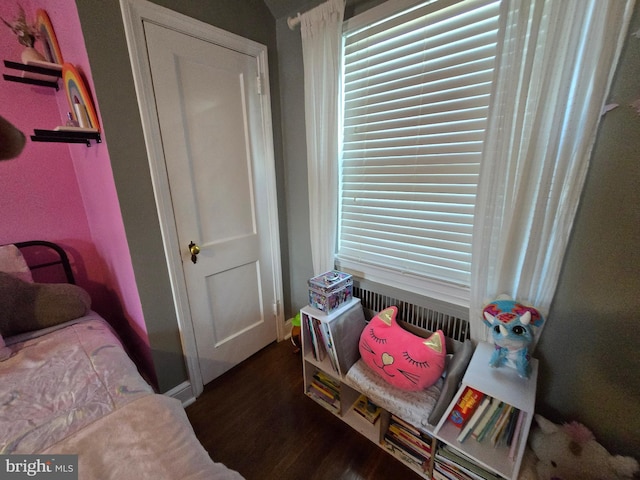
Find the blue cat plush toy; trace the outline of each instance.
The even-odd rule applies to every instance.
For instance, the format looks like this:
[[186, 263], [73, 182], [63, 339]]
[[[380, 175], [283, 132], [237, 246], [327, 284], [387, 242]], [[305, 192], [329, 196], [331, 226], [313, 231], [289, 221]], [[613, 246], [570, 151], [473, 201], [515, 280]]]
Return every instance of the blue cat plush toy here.
[[492, 355], [489, 363], [491, 367], [509, 366], [516, 369], [519, 375], [524, 378], [528, 378], [531, 370], [528, 349], [534, 338], [533, 326], [538, 327], [543, 323], [543, 319], [538, 310], [510, 299], [499, 299], [490, 303], [483, 309], [484, 323], [490, 328], [495, 346], [495, 350]]

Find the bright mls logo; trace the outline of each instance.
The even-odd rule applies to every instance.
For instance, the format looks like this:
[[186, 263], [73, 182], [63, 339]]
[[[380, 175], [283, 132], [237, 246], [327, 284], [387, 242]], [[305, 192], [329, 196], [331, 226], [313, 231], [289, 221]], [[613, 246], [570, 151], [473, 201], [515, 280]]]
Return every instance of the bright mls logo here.
[[30, 479], [65, 480], [78, 480], [78, 455], [0, 455], [0, 480], [6, 480]]

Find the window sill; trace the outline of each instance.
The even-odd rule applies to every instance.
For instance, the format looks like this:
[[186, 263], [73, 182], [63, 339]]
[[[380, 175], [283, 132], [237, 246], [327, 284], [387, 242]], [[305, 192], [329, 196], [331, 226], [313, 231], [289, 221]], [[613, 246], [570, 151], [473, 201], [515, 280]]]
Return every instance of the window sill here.
[[434, 299], [461, 307], [468, 308], [470, 303], [470, 289], [460, 285], [456, 285], [401, 272], [365, 264], [344, 258], [336, 257], [336, 267], [340, 270], [366, 280], [423, 296], [430, 297]]

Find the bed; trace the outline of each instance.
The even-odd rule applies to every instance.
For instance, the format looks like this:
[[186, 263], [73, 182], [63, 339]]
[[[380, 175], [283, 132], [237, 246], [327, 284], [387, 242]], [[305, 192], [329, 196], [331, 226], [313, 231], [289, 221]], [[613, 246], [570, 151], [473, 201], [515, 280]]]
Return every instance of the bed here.
[[[156, 393], [139, 374], [110, 325], [91, 308], [88, 294], [76, 285], [67, 255], [58, 245], [47, 242], [26, 242], [0, 247], [0, 417], [0, 454], [77, 455], [79, 479], [243, 479], [238, 473], [211, 459], [198, 440], [179, 401]], [[33, 282], [32, 270], [49, 271], [59, 267], [64, 273], [65, 283]], [[36, 263], [27, 262], [28, 257], [35, 258]]]

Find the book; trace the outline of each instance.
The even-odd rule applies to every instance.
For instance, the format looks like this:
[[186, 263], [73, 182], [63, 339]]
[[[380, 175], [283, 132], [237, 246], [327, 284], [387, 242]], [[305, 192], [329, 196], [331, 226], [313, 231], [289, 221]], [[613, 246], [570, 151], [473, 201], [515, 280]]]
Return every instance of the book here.
[[496, 446], [499, 440], [502, 436], [505, 428], [514, 410], [514, 407], [510, 405], [505, 405], [503, 410], [496, 422], [494, 427], [490, 433], [490, 442], [492, 446]]
[[427, 456], [430, 456], [431, 450], [431, 445], [420, 438], [411, 434], [397, 425], [390, 425], [387, 434], [396, 439], [403, 444]]
[[339, 393], [341, 385], [340, 381], [328, 375], [321, 370], [317, 370], [314, 375], [314, 379], [315, 378], [322, 383], [331, 388]]
[[477, 439], [484, 430], [492, 418], [496, 411], [503, 403], [497, 400], [498, 399], [491, 398], [490, 404], [482, 418], [474, 428], [471, 434], [473, 438]]
[[484, 426], [484, 427], [478, 434], [476, 438], [477, 442], [483, 442], [491, 433], [495, 427], [496, 423], [502, 414], [507, 405], [504, 402], [500, 401], [496, 409], [492, 413], [488, 421]]
[[420, 436], [422, 435], [420, 431], [415, 427], [409, 423], [400, 418], [395, 415], [392, 414], [391, 419], [391, 421], [397, 424], [402, 426], [402, 427], [416, 436]]
[[340, 404], [339, 399], [332, 403], [320, 395], [315, 392], [310, 388], [307, 394], [315, 400], [315, 401], [334, 413], [338, 414], [340, 411]]
[[462, 443], [466, 440], [485, 413], [491, 402], [491, 397], [485, 395], [482, 401], [471, 417], [464, 426], [461, 431], [457, 438], [458, 442]]
[[520, 436], [526, 414], [524, 411], [520, 410], [518, 416], [509, 452], [509, 460], [515, 460], [518, 443], [520, 442]]
[[361, 395], [356, 401], [352, 409], [372, 424], [375, 424], [380, 416], [382, 409], [369, 400], [365, 395]]
[[468, 476], [463, 474], [457, 470], [443, 463], [435, 461], [434, 465], [433, 472], [433, 480], [465, 480], [469, 478]]
[[310, 387], [316, 390], [320, 394], [328, 399], [332, 401], [340, 397], [336, 392], [335, 392], [328, 388], [320, 382], [314, 380], [310, 385]]
[[513, 437], [515, 432], [518, 419], [520, 415], [520, 411], [515, 409], [507, 427], [506, 441], [506, 445], [510, 447], [512, 443]]
[[429, 458], [423, 454], [400, 442], [395, 438], [385, 434], [384, 441], [385, 439], [384, 445], [387, 449], [398, 454], [409, 462], [421, 467], [427, 462]]
[[312, 317], [311, 319], [312, 327], [313, 331], [314, 341], [316, 345], [317, 355], [316, 360], [320, 361], [324, 360], [327, 352], [325, 346], [319, 320]]
[[313, 327], [311, 317], [303, 313], [302, 317], [302, 321], [304, 325], [305, 333], [308, 335], [309, 341], [311, 345], [311, 349], [314, 359], [318, 360], [318, 356], [317, 341]]
[[449, 418], [453, 425], [459, 428], [462, 428], [482, 401], [485, 395], [481, 392], [471, 387], [467, 386], [452, 409]]
[[324, 347], [326, 351], [333, 369], [337, 373], [339, 373], [339, 369], [337, 356], [335, 348], [329, 327], [327, 323], [318, 321], [319, 325], [319, 329], [321, 333], [321, 337], [323, 341]]
[[468, 478], [483, 480], [501, 480], [501, 477], [485, 469], [478, 465], [470, 459], [466, 457], [461, 453], [453, 450], [447, 445], [443, 445], [436, 454], [436, 461], [442, 462], [452, 468], [460, 471], [466, 474]]
[[313, 379], [307, 388], [306, 394], [311, 397], [319, 403], [335, 413], [339, 413], [340, 409], [340, 383], [320, 370], [317, 370], [313, 375]]

